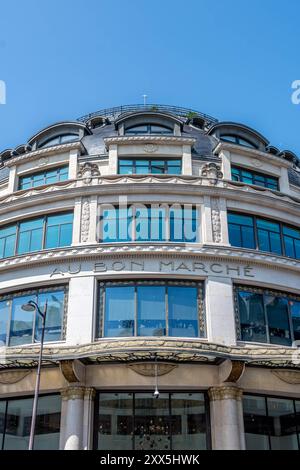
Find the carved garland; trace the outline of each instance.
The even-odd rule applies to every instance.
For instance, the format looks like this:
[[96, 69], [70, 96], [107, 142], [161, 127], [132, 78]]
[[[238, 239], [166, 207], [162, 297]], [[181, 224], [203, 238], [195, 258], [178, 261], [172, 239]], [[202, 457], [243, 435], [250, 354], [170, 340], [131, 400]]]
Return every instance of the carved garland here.
[[212, 198], [211, 201], [211, 215], [212, 223], [213, 241], [216, 243], [221, 243], [222, 239], [221, 234], [221, 220], [220, 213], [219, 202], [217, 198]]
[[81, 226], [81, 242], [85, 243], [87, 242], [89, 238], [90, 218], [90, 197], [89, 199], [88, 197], [83, 199], [82, 207]]

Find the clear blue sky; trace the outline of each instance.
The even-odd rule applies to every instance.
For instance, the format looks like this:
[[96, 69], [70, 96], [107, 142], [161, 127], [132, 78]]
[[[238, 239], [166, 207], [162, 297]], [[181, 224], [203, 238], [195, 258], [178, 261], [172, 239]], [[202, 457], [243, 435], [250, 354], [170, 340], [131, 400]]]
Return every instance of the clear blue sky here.
[[2, 0], [0, 12], [0, 79], [7, 83], [7, 105], [0, 105], [0, 150], [26, 142], [31, 135], [45, 126], [61, 120], [74, 120], [82, 115], [106, 107], [142, 102], [142, 93], [148, 93], [149, 102], [185, 106], [210, 114], [220, 120], [231, 120], [247, 124], [264, 134], [274, 145], [300, 153], [299, 127], [300, 119], [300, 107], [291, 103], [291, 82], [300, 78], [299, 55], [300, 31], [300, 0], [279, 1], [275, 0], [83, 0]]

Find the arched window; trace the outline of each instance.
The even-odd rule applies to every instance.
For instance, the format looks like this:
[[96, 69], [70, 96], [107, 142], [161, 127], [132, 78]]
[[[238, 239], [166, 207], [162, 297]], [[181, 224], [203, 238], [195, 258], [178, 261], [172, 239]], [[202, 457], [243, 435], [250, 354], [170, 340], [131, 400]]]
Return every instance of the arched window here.
[[43, 148], [73, 142], [78, 140], [79, 136], [77, 133], [69, 133], [67, 134], [63, 134], [55, 136], [43, 141], [38, 144], [38, 148]]
[[220, 140], [226, 142], [232, 143], [247, 147], [256, 149], [258, 147], [255, 145], [251, 142], [241, 137], [234, 135], [229, 134], [225, 134], [220, 136]]
[[125, 130], [125, 135], [137, 135], [152, 134], [156, 135], [169, 134], [173, 134], [173, 129], [166, 126], [159, 125], [155, 124], [140, 124], [142, 125], [137, 125], [130, 127], [129, 128]]

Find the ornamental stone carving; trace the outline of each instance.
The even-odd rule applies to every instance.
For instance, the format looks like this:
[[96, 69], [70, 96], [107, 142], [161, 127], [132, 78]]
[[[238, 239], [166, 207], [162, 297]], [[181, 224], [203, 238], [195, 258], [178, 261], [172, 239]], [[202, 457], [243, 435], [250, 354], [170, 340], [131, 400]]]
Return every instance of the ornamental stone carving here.
[[85, 376], [85, 368], [83, 364], [79, 361], [77, 360], [64, 360], [60, 362], [60, 369], [65, 379], [70, 383], [82, 382], [84, 380]]
[[[128, 367], [138, 374], [143, 376], [154, 377], [155, 377], [155, 372], [156, 364], [154, 363], [137, 363], [133, 364], [130, 364]], [[173, 369], [177, 367], [178, 366], [174, 364], [162, 363], [158, 363], [157, 366], [157, 375], [160, 376], [166, 375], [172, 371]]]
[[85, 162], [85, 163], [81, 165], [77, 174], [78, 178], [84, 179], [83, 180], [84, 184], [89, 184], [91, 183], [93, 178], [96, 177], [100, 176], [100, 173], [98, 165], [93, 163], [87, 162]]
[[84, 198], [82, 204], [81, 225], [81, 242], [85, 243], [87, 242], [89, 238], [90, 218], [90, 198]]
[[66, 388], [61, 391], [61, 396], [62, 400], [83, 400], [85, 395], [86, 390], [85, 387], [81, 386], [71, 386]]
[[207, 164], [206, 164], [202, 167], [201, 172], [201, 176], [209, 179], [209, 183], [212, 185], [216, 185], [218, 180], [223, 178], [223, 173], [222, 173], [220, 165], [212, 162]]
[[221, 387], [213, 387], [208, 390], [209, 396], [210, 401], [225, 400], [232, 400], [241, 401], [242, 399], [243, 391], [239, 388], [231, 386], [225, 386]]
[[147, 153], [154, 153], [158, 151], [158, 146], [155, 144], [154, 144], [148, 143], [150, 144], [145, 144], [144, 147], [144, 151]]
[[300, 373], [299, 371], [295, 371], [275, 370], [271, 372], [282, 381], [289, 384], [300, 384]]
[[211, 215], [212, 223], [213, 241], [216, 243], [221, 243], [221, 221], [219, 204], [218, 199], [212, 197], [211, 202]]
[[5, 371], [1, 371], [0, 374], [0, 384], [8, 385], [15, 384], [21, 381], [27, 376], [31, 373], [31, 370], [26, 370], [12, 371], [9, 370]]

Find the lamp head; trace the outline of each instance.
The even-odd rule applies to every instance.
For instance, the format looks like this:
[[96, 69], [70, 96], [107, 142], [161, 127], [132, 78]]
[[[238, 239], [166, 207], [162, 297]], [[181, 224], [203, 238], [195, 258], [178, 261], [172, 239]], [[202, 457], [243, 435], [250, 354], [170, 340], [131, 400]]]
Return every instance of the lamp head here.
[[30, 301], [27, 303], [22, 305], [21, 309], [27, 312], [32, 312], [36, 310], [36, 308], [35, 304], [31, 301]]
[[153, 394], [153, 397], [157, 399], [159, 398], [160, 394], [158, 390], [156, 389]]

